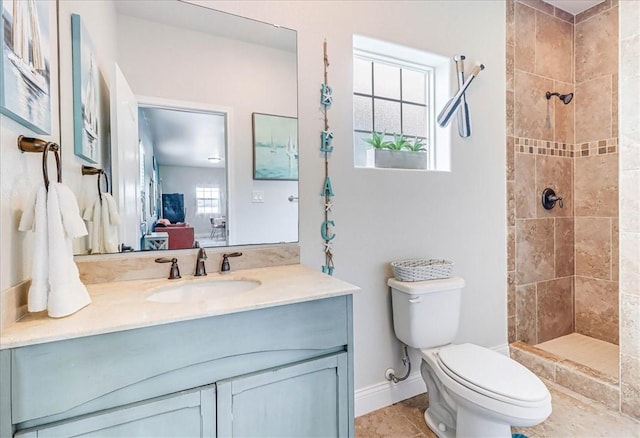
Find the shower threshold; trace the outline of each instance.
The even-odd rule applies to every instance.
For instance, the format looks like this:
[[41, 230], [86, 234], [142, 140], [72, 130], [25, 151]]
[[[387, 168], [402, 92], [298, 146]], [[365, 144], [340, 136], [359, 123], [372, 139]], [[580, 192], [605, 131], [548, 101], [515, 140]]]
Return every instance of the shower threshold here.
[[520, 341], [510, 344], [511, 357], [524, 365], [539, 376], [556, 383], [593, 400], [601, 403], [610, 409], [617, 411], [619, 407], [620, 392], [618, 375], [619, 371], [619, 350], [618, 346], [580, 334], [574, 333], [533, 346]]

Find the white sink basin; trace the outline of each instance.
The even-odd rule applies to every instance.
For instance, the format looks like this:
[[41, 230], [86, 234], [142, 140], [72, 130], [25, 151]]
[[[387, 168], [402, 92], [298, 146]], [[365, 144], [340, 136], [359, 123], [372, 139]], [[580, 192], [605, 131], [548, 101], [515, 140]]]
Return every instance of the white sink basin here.
[[148, 301], [163, 303], [187, 303], [210, 302], [239, 295], [243, 293], [254, 289], [262, 284], [257, 280], [237, 279], [229, 279], [227, 280], [215, 280], [205, 281], [183, 282], [177, 284], [164, 287], [156, 291], [147, 297]]

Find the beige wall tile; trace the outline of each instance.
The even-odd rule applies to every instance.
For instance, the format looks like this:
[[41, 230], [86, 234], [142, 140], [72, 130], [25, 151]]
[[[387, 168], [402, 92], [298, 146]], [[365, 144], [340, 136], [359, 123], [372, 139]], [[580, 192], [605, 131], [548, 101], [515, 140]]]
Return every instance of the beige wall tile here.
[[618, 319], [618, 283], [610, 281], [575, 276], [575, 331], [579, 333], [609, 342], [618, 345], [619, 334]]
[[510, 346], [510, 354], [511, 358], [522, 364], [533, 372], [538, 376], [555, 382], [555, 360], [548, 357], [548, 355], [545, 356], [542, 350], [526, 345], [521, 342], [517, 342]]
[[573, 78], [573, 26], [572, 24], [542, 12], [536, 12], [535, 74], [565, 82], [571, 82]]
[[[562, 157], [540, 155], [536, 157], [536, 194], [538, 198], [536, 204], [536, 216], [540, 218], [555, 217], [569, 217], [573, 216], [573, 159]], [[561, 208], [558, 202], [552, 210], [547, 210], [542, 206], [541, 199], [542, 192], [546, 188], [551, 188], [555, 191], [557, 195], [563, 197], [563, 207]]]
[[514, 92], [509, 89], [506, 93], [506, 98], [505, 102], [506, 108], [506, 136], [513, 136], [515, 131], [514, 130], [515, 121], [514, 106]]
[[508, 260], [507, 267], [508, 271], [515, 271], [515, 226], [511, 226], [513, 227], [508, 227], [508, 237], [507, 246], [508, 246], [507, 250]]
[[507, 43], [506, 48], [506, 90], [514, 90], [514, 72], [515, 50], [515, 46]]
[[561, 385], [600, 403], [604, 404], [608, 408], [614, 410], [618, 410], [619, 402], [619, 388], [615, 385], [610, 384], [599, 381], [589, 376], [575, 370], [575, 368], [559, 363], [556, 366], [556, 382]]
[[507, 300], [508, 314], [507, 312], [508, 317], [516, 317], [516, 297], [515, 292], [516, 288], [515, 283], [515, 271], [509, 271], [507, 278], [507, 289], [508, 295]]
[[533, 73], [535, 68], [535, 10], [518, 2], [515, 6], [515, 59], [514, 64], [516, 69]]
[[575, 19], [574, 15], [570, 13], [556, 7], [555, 10], [555, 16], [569, 23], [574, 24]]
[[515, 0], [506, 0], [506, 45], [515, 45]]
[[508, 317], [507, 321], [508, 323], [508, 330], [507, 335], [508, 343], [511, 343], [516, 341], [517, 340], [516, 333], [516, 318], [517, 317], [513, 316], [512, 317]]
[[506, 168], [507, 172], [506, 177], [507, 181], [513, 181], [515, 178], [515, 153], [514, 136], [508, 136], [506, 142]]
[[537, 344], [536, 331], [536, 284], [530, 284], [523, 286], [516, 286], [516, 339], [531, 344]]
[[640, 296], [640, 233], [631, 233], [622, 231], [620, 234], [620, 289], [622, 293]]
[[637, 148], [640, 143], [640, 124], [637, 122], [640, 118], [640, 34], [621, 42], [621, 59], [625, 60], [620, 64], [619, 81], [619, 88], [625, 92], [620, 93], [619, 108], [622, 124], [620, 128], [620, 134], [627, 146], [636, 147], [636, 159], [629, 163], [622, 163], [624, 168], [638, 169], [640, 160], [637, 156], [638, 152]]
[[507, 181], [507, 226], [515, 226], [515, 182], [511, 181]]
[[516, 220], [516, 284], [519, 285], [542, 281], [550, 280], [554, 278], [555, 265], [554, 260], [554, 223], [553, 219], [533, 219], [529, 220]]
[[554, 7], [548, 3], [542, 0], [517, 0], [520, 2], [538, 10], [538, 11], [545, 12], [550, 15], [554, 15]]
[[602, 0], [601, 2], [586, 10], [581, 12], [575, 16], [575, 24], [580, 23], [608, 9], [612, 6], [611, 4], [611, 0]]
[[623, 171], [620, 175], [620, 228], [625, 231], [632, 232], [640, 232], [640, 170]]
[[623, 354], [621, 356], [621, 374], [623, 378], [621, 382], [621, 411], [626, 414], [640, 420], [640, 358], [634, 357]]
[[612, 82], [611, 75], [602, 76], [580, 83], [575, 86], [575, 141], [579, 143], [610, 138], [612, 137]]
[[575, 251], [574, 236], [574, 218], [557, 218], [555, 221], [555, 277], [563, 277], [575, 275], [575, 260], [574, 255]]
[[619, 137], [619, 74], [611, 74], [612, 88], [612, 112], [611, 116], [612, 120], [611, 133], [611, 137]]
[[611, 273], [612, 245], [611, 232], [611, 219], [605, 218], [575, 217], [575, 269], [576, 275], [608, 280], [612, 280]]
[[617, 73], [618, 63], [618, 8], [612, 8], [575, 25], [575, 79], [578, 84], [601, 76]]
[[640, 296], [636, 295], [629, 295], [623, 293], [620, 297], [620, 330], [621, 334], [620, 341], [620, 349], [621, 353], [635, 357], [640, 359]]
[[529, 154], [515, 153], [515, 214], [517, 219], [526, 218], [536, 218], [536, 206], [538, 196], [536, 192], [535, 169], [536, 156]]
[[611, 277], [612, 281], [619, 282], [619, 250], [620, 252], [619, 243], [619, 229], [618, 222], [617, 218], [612, 218], [611, 223], [611, 247], [612, 251], [611, 266]]
[[620, 38], [625, 39], [639, 35], [640, 35], [640, 26], [637, 24], [640, 23], [640, 2], [633, 0], [628, 0], [623, 2], [620, 6], [619, 16], [620, 20]]
[[519, 70], [516, 63], [514, 96], [515, 100], [514, 105], [515, 123], [514, 127], [515, 137], [522, 137], [547, 140], [553, 140], [553, 128], [544, 126], [548, 112], [551, 120], [554, 120], [554, 107], [550, 104], [547, 106], [546, 92], [552, 89], [554, 81]]
[[579, 158], [575, 160], [574, 175], [574, 210], [576, 216], [618, 217], [618, 153], [609, 154]]
[[545, 282], [537, 283], [537, 342], [540, 343], [555, 338], [569, 334], [574, 332], [573, 319], [573, 277], [567, 277]]
[[[574, 129], [575, 119], [575, 100], [566, 105], [560, 100], [554, 97], [552, 101], [554, 106], [555, 122], [553, 127], [554, 129], [554, 140], [557, 141], [569, 144], [573, 144], [575, 141]], [[571, 84], [555, 81], [553, 90], [562, 94], [575, 93], [575, 87]]]

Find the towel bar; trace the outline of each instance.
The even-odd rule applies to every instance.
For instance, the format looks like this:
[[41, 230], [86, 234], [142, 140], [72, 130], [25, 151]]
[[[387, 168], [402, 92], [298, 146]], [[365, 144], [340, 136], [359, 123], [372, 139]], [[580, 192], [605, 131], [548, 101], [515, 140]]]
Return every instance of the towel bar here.
[[[102, 201], [102, 193], [109, 193], [109, 182], [107, 174], [104, 170], [92, 166], [82, 165], [82, 175], [98, 175], [97, 182], [97, 188], [100, 201]], [[105, 192], [102, 191], [100, 185], [100, 176], [103, 175], [105, 180], [106, 188]]]
[[23, 152], [34, 152], [43, 154], [42, 165], [43, 176], [45, 187], [48, 191], [49, 183], [47, 159], [48, 151], [53, 151], [55, 156], [57, 171], [57, 182], [61, 184], [62, 180], [60, 158], [60, 147], [58, 144], [51, 142], [47, 142], [38, 138], [27, 137], [20, 135], [17, 140], [18, 148]]

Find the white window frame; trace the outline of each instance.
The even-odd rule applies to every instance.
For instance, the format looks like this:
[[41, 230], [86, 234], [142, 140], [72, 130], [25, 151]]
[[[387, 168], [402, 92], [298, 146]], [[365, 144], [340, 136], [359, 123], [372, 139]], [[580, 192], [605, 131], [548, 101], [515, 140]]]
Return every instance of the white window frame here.
[[[445, 105], [450, 96], [450, 85], [452, 69], [451, 58], [440, 55], [360, 35], [353, 35], [353, 59], [362, 58], [375, 62], [393, 65], [399, 67], [430, 72], [427, 94], [428, 118], [427, 122], [429, 139], [428, 150], [428, 170], [450, 170], [450, 145], [451, 139], [450, 128], [439, 128], [436, 123], [437, 110]], [[356, 166], [356, 168], [368, 168], [363, 166]], [[352, 129], [354, 139], [356, 131]], [[356, 146], [354, 143], [354, 160]]]
[[196, 214], [201, 215], [205, 215], [220, 214], [220, 206], [221, 200], [219, 187], [205, 186], [196, 186]]

